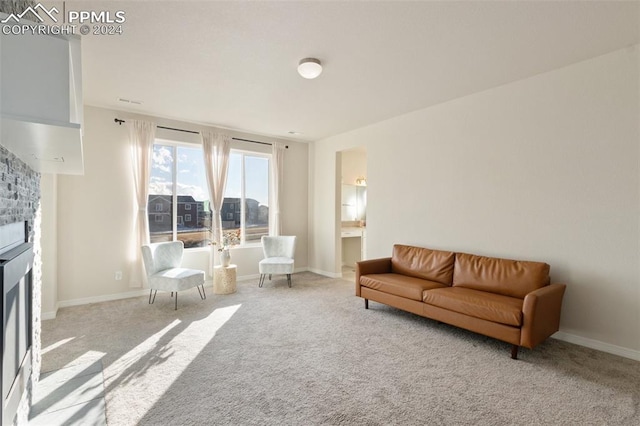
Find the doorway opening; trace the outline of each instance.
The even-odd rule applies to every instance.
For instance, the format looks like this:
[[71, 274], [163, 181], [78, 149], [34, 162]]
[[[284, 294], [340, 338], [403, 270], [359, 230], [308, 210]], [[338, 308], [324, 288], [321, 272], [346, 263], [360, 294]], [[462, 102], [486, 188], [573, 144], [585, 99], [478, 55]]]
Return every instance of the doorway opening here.
[[339, 216], [337, 232], [341, 239], [337, 245], [337, 258], [341, 267], [342, 277], [347, 279], [355, 277], [355, 262], [366, 259], [367, 223], [366, 219], [367, 205], [367, 155], [364, 146], [338, 152], [337, 165], [340, 171], [340, 181], [338, 186]]

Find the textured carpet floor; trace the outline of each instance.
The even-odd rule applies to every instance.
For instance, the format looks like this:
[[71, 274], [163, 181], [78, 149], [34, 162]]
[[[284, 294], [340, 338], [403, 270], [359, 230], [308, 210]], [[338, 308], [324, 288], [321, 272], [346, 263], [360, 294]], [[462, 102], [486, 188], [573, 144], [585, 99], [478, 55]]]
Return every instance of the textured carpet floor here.
[[354, 296], [353, 282], [304, 273], [294, 275], [293, 288], [287, 288], [284, 278], [268, 282], [260, 290], [254, 282], [240, 282], [236, 294], [221, 296], [208, 293], [207, 301], [200, 301], [196, 290], [181, 293], [177, 312], [168, 294], [159, 294], [154, 305], [149, 306], [145, 297], [60, 309], [57, 319], [43, 322], [43, 372], [100, 359], [104, 367], [107, 422], [111, 425], [266, 425], [360, 424], [365, 425], [459, 424], [480, 425], [515, 424], [640, 425], [640, 363], [552, 339], [533, 350], [522, 349], [519, 361], [509, 359], [510, 345], [375, 303], [365, 310], [363, 300]]

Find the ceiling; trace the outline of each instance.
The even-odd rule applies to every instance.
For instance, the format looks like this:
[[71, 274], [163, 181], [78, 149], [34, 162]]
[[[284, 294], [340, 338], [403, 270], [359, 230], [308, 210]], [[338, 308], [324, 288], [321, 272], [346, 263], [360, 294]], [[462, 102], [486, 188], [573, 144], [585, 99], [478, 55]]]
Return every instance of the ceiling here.
[[[535, 1], [531, 2], [406, 2], [402, 1], [380, 2], [235, 2], [203, 1], [66, 2], [66, 10], [123, 10], [126, 15], [122, 35], [83, 35], [83, 84], [85, 104], [118, 109], [290, 139], [313, 141], [571, 64], [640, 42], [640, 2]], [[322, 61], [325, 71], [315, 80], [302, 79], [295, 70], [299, 59], [314, 56]], [[142, 105], [122, 103], [117, 98], [143, 101]], [[288, 131], [303, 133], [293, 137]]]

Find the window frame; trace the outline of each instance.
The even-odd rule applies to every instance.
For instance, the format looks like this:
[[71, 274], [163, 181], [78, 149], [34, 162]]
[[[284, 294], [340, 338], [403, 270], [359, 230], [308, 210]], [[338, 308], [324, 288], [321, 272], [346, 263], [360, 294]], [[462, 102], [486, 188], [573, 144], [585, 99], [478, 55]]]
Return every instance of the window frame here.
[[[240, 209], [240, 235], [241, 237], [239, 247], [261, 247], [261, 241], [251, 242], [246, 242], [246, 189], [245, 156], [261, 157], [268, 160], [267, 177], [267, 201], [269, 205], [271, 202], [271, 172], [273, 157], [271, 153], [256, 151], [252, 151], [244, 149], [236, 149], [232, 148], [229, 155], [234, 154], [241, 154], [241, 180]], [[271, 230], [270, 214], [267, 220], [267, 229]]]
[[[268, 163], [267, 172], [267, 203], [270, 204], [272, 196], [271, 191], [271, 174], [273, 157], [270, 152], [255, 151], [244, 149], [231, 148], [229, 155], [234, 154], [239, 154], [242, 156], [241, 161], [241, 174], [240, 219], [241, 239], [240, 244], [235, 247], [242, 248], [262, 247], [260, 241], [252, 242], [246, 242], [246, 185], [245, 162], [245, 156], [260, 157], [267, 159]], [[202, 145], [194, 143], [162, 138], [155, 138], [152, 149], [157, 145], [171, 147], [173, 159], [172, 163], [171, 206], [171, 226], [172, 230], [171, 235], [172, 241], [178, 241], [178, 181], [178, 160], [177, 155], [179, 147], [203, 150]], [[191, 247], [184, 250], [209, 250], [205, 247]], [[268, 216], [267, 223], [267, 229], [271, 230], [271, 215]], [[211, 208], [211, 200], [207, 198], [210, 207], [209, 210], [213, 215]], [[185, 203], [185, 210], [192, 210], [186, 206], [191, 204]], [[182, 224], [184, 224], [184, 217], [181, 216], [182, 220]], [[204, 190], [208, 191], [208, 187], [205, 186]]]
[[[172, 148], [172, 159], [171, 172], [172, 176], [171, 187], [171, 214], [170, 218], [171, 232], [171, 241], [178, 241], [178, 226], [185, 223], [183, 216], [178, 217], [178, 154], [178, 147], [202, 150], [202, 145], [194, 143], [156, 137], [151, 149], [153, 150], [156, 145], [160, 145]], [[186, 247], [185, 250], [191, 251], [204, 250], [208, 250], [208, 247]], [[179, 218], [182, 219], [182, 223], [179, 222]], [[185, 202], [185, 206], [190, 204]], [[208, 191], [208, 187], [204, 189]], [[151, 232], [149, 236], [151, 237]]]

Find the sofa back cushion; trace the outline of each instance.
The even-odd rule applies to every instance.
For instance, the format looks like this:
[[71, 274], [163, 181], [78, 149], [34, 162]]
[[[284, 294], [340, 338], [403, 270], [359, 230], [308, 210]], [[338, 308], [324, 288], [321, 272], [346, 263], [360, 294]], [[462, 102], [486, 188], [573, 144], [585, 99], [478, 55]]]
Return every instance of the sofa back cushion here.
[[530, 292], [549, 284], [549, 274], [550, 266], [544, 262], [521, 261], [487, 257], [461, 253], [456, 253], [453, 280], [453, 286], [485, 291], [512, 297], [524, 298]]
[[450, 286], [452, 283], [455, 255], [453, 252], [434, 250], [423, 248], [396, 244], [393, 248], [391, 263], [393, 273], [429, 280]]

